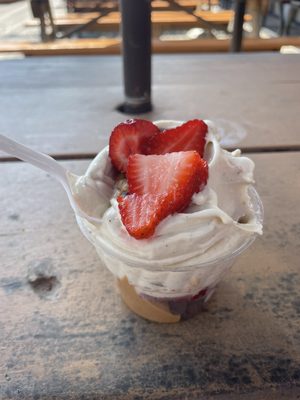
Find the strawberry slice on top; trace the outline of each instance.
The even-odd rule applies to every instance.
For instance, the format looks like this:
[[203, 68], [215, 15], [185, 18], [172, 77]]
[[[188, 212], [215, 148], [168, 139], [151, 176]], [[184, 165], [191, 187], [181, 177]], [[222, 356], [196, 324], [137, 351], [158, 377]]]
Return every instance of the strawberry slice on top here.
[[179, 211], [186, 207], [189, 203], [193, 194], [200, 191], [204, 187], [207, 182], [208, 176], [208, 167], [206, 161], [202, 159], [196, 151], [168, 153], [164, 155], [134, 155], [129, 157], [127, 173], [129, 192], [141, 195], [147, 193], [155, 195], [167, 195], [167, 197], [173, 212]]
[[117, 125], [112, 132], [109, 141], [109, 155], [114, 166], [121, 172], [126, 172], [127, 168], [128, 159], [131, 154], [137, 154], [144, 153], [144, 145], [150, 138], [160, 132], [158, 127], [149, 121], [138, 119], [130, 119]]
[[188, 206], [194, 193], [200, 191], [206, 183], [208, 178], [208, 168], [207, 164], [199, 155], [196, 151], [170, 153], [163, 155], [143, 155], [137, 154], [129, 157], [127, 172], [127, 176], [130, 194], [124, 198], [119, 197], [118, 200], [121, 217], [123, 223], [130, 235], [138, 239], [142, 239], [150, 237], [154, 232], [157, 225], [165, 218], [169, 215], [182, 210]]
[[160, 195], [147, 194], [141, 195], [132, 194], [127, 196], [118, 198], [118, 202], [121, 218], [124, 225], [129, 234], [137, 239], [143, 239], [151, 237], [154, 233], [156, 227], [160, 222], [163, 219], [168, 215], [168, 205], [166, 201], [166, 196]]
[[202, 120], [195, 119], [186, 122], [180, 126], [157, 133], [156, 135], [149, 138], [145, 146], [145, 154], [163, 154], [182, 151], [196, 150], [202, 158], [205, 145], [205, 139], [208, 129], [206, 123]]

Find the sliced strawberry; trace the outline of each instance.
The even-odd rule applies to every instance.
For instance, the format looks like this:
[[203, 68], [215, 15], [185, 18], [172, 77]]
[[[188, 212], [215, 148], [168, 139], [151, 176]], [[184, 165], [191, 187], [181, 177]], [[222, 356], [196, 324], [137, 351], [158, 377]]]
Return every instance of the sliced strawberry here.
[[190, 202], [192, 195], [200, 190], [206, 184], [208, 176], [208, 169], [207, 164], [199, 155], [196, 151], [189, 151], [185, 152], [170, 153], [163, 155], [148, 155], [148, 156], [136, 154], [129, 157], [127, 172], [127, 176], [130, 194], [124, 197], [119, 197], [118, 200], [121, 219], [129, 234], [137, 239], [141, 239], [148, 238], [153, 235], [156, 227], [165, 217], [176, 212], [184, 209]]
[[166, 196], [160, 195], [147, 194], [139, 195], [134, 194], [124, 197], [118, 197], [118, 203], [122, 221], [129, 234], [137, 239], [143, 239], [148, 238], [153, 235], [156, 227], [159, 223], [168, 213], [168, 205], [166, 201]]
[[197, 151], [202, 158], [205, 145], [205, 139], [208, 128], [204, 121], [195, 119], [187, 122], [176, 128], [165, 130], [156, 134], [155, 136], [149, 138], [145, 146], [145, 154], [163, 154], [175, 152], [193, 150]]
[[129, 157], [127, 172], [127, 176], [129, 188], [129, 192], [141, 195], [145, 194], [162, 195], [166, 195], [170, 208], [170, 213], [183, 210], [189, 203], [193, 194], [201, 190], [207, 182], [208, 176], [208, 167], [206, 161], [202, 159], [196, 151], [170, 153], [163, 155], [133, 155]]
[[126, 172], [127, 168], [128, 158], [131, 154], [137, 154], [144, 153], [144, 145], [147, 140], [154, 135], [160, 132], [157, 126], [155, 126], [152, 122], [139, 119], [131, 119], [117, 125], [111, 133], [109, 144], [109, 155], [114, 166], [121, 172]]

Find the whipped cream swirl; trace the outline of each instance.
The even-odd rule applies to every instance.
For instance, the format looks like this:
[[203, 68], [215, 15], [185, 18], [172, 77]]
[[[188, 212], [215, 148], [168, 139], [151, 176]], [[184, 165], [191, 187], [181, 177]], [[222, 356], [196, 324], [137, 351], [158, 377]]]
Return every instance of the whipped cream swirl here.
[[[209, 127], [204, 155], [209, 167], [209, 177], [208, 182], [204, 190], [194, 195], [188, 208], [181, 212], [169, 216], [160, 223], [156, 229], [155, 233], [151, 238], [138, 240], [130, 236], [122, 223], [117, 201], [114, 195], [114, 172], [108, 153], [108, 147], [104, 148], [92, 162], [86, 174], [88, 179], [103, 190], [103, 203], [99, 208], [102, 215], [102, 224], [94, 225], [83, 219], [78, 217], [79, 225], [87, 237], [96, 247], [100, 255], [109, 254], [115, 260], [136, 267], [157, 270], [168, 269], [181, 271], [188, 266], [200, 265], [233, 253], [246, 241], [257, 234], [262, 234], [261, 217], [255, 208], [248, 192], [254, 182], [253, 173], [255, 164], [249, 158], [241, 156], [240, 150], [229, 152], [221, 148], [214, 124], [210, 121], [205, 121]], [[161, 129], [171, 128], [182, 123], [178, 121], [159, 121], [154, 123]]]

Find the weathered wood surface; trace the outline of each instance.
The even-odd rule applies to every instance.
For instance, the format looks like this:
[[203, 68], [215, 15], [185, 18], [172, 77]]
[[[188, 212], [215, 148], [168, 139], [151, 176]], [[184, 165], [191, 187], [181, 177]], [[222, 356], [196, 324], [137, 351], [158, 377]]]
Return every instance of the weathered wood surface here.
[[[164, 119], [173, 119], [184, 120], [197, 117], [210, 119], [234, 121], [240, 125], [246, 136], [237, 144], [242, 148], [299, 147], [300, 103], [300, 81], [299, 76], [300, 58], [295, 55], [261, 54], [224, 55], [157, 55], [153, 57], [153, 112], [140, 116], [151, 120]], [[116, 124], [129, 117], [118, 112], [115, 107], [124, 100], [122, 81], [122, 64], [120, 56], [94, 57], [71, 57], [66, 58], [60, 57], [29, 58], [24, 60], [4, 61], [0, 63], [0, 132], [45, 152], [57, 155], [74, 154], [86, 155], [97, 152], [106, 145], [112, 128]], [[1, 152], [0, 157], [7, 157]]]
[[[64, 39], [48, 42], [2, 42], [0, 40], [0, 54], [13, 52], [21, 53], [27, 56], [46, 56], [69, 55], [112, 55], [121, 54], [121, 39], [117, 38], [104, 38], [90, 39], [82, 38], [80, 39]], [[230, 48], [231, 40], [205, 39], [179, 40], [166, 40], [152, 39], [152, 53], [209, 53], [228, 52]], [[280, 37], [268, 39], [249, 38], [243, 39], [242, 51], [259, 51], [263, 52], [270, 51], [279, 51], [282, 46], [300, 46], [300, 37], [290, 36], [286, 37]]]
[[[252, 155], [256, 165], [257, 187], [266, 208], [264, 234], [237, 262], [208, 304], [208, 311], [192, 320], [176, 325], [160, 325], [143, 320], [128, 311], [115, 292], [113, 277], [100, 263], [93, 248], [80, 233], [68, 204], [66, 195], [53, 179], [32, 167], [19, 163], [0, 163], [0, 322], [1, 344], [0, 371], [0, 399], [204, 399], [293, 400], [300, 396], [300, 312], [299, 239], [300, 216], [299, 212], [300, 190], [300, 153], [285, 153]], [[87, 165], [86, 160], [64, 164], [76, 173], [83, 173]]]

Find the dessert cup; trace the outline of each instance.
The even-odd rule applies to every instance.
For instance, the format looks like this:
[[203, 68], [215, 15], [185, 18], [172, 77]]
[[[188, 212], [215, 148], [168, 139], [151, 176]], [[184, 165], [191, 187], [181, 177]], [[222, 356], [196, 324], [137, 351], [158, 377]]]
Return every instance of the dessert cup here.
[[[112, 273], [116, 279], [119, 292], [125, 304], [134, 312], [145, 319], [161, 323], [173, 323], [193, 317], [200, 312], [215, 290], [217, 285], [239, 256], [243, 252], [251, 245], [256, 238], [256, 234], [249, 235], [239, 246], [230, 251], [202, 263], [179, 265], [174, 266], [161, 264], [158, 268], [157, 263], [143, 262], [136, 263], [116, 251], [98, 236], [94, 233], [95, 227], [87, 221], [78, 216], [77, 221], [82, 232], [94, 246], [101, 260]], [[251, 206], [257, 220], [262, 224], [263, 218], [263, 207], [255, 188], [251, 185], [248, 189], [251, 202]]]
[[[210, 298], [225, 274], [233, 265], [240, 254], [244, 252], [255, 240], [255, 236], [253, 235], [231, 253], [225, 253], [222, 257], [194, 265], [187, 265], [181, 269], [164, 268], [160, 271], [156, 271], [155, 285], [159, 284], [162, 289], [159, 296], [155, 293], [151, 294], [147, 287], [130, 285], [127, 277], [118, 278], [117, 282], [120, 294], [126, 305], [134, 312], [144, 318], [153, 321], [163, 323], [173, 323], [193, 317], [203, 310], [205, 304]], [[257, 193], [253, 187], [249, 188], [252, 203], [257, 212], [257, 216], [262, 223], [263, 217], [263, 209], [262, 204]], [[144, 271], [145, 276], [148, 274]], [[172, 282], [173, 288], [170, 283], [168, 282]]]
[[[200, 312], [215, 290], [217, 285], [241, 253], [245, 251], [262, 231], [263, 207], [259, 197], [253, 186], [253, 177], [254, 163], [246, 157], [241, 157], [240, 150], [230, 153], [221, 148], [217, 132], [217, 126], [210, 121], [206, 121], [209, 128], [204, 156], [209, 166], [209, 179], [206, 188], [194, 196], [188, 208], [182, 212], [170, 216], [159, 224], [153, 238], [138, 240], [130, 236], [122, 224], [116, 198], [116, 175], [106, 148], [94, 159], [87, 171], [82, 184], [78, 189], [78, 193], [85, 190], [86, 182], [96, 185], [105, 200], [100, 204], [102, 219], [101, 224], [94, 224], [77, 215], [77, 221], [82, 232], [94, 246], [101, 260], [114, 276], [122, 299], [133, 312], [149, 320], [164, 323], [172, 323], [190, 318]], [[162, 130], [176, 127], [182, 123], [178, 121], [158, 121], [154, 123]]]

